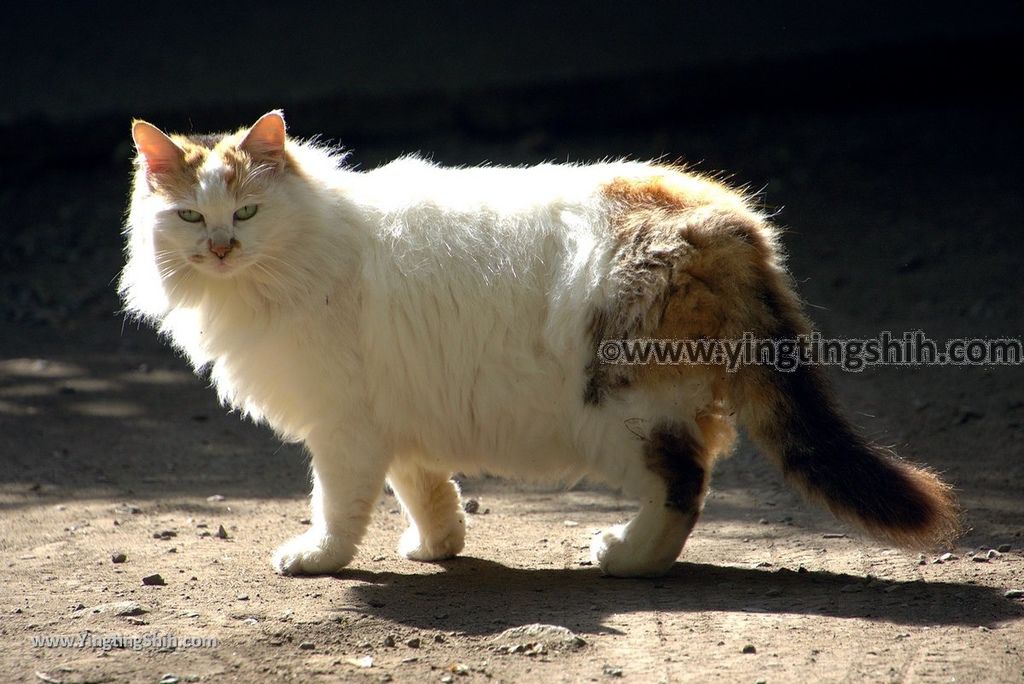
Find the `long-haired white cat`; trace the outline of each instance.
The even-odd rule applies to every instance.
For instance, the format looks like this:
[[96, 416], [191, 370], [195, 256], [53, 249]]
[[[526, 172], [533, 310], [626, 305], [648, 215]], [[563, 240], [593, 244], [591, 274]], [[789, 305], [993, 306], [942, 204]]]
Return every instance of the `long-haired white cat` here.
[[755, 364], [731, 373], [716, 365], [608, 366], [595, 356], [602, 339], [791, 337], [811, 331], [781, 263], [774, 230], [744, 197], [714, 182], [666, 165], [633, 162], [450, 169], [409, 157], [365, 173], [346, 169], [336, 151], [288, 137], [281, 112], [273, 111], [237, 133], [207, 136], [169, 135], [138, 120], [132, 130], [138, 153], [127, 233], [127, 262], [119, 285], [128, 311], [154, 322], [198, 368], [209, 365], [222, 401], [273, 427], [284, 439], [304, 441], [312, 455], [312, 528], [278, 548], [272, 563], [280, 573], [332, 573], [350, 563], [387, 479], [410, 520], [398, 551], [410, 559], [429, 561], [452, 557], [463, 548], [465, 523], [453, 471], [571, 482], [583, 477], [612, 484], [639, 501], [639, 512], [628, 524], [611, 527], [593, 539], [592, 556], [606, 574], [657, 575], [674, 564], [699, 514], [715, 460], [730, 451], [737, 421], [802, 490], [868, 531], [904, 546], [926, 546], [950, 539], [957, 529], [957, 510], [949, 488], [930, 473], [865, 442], [839, 414], [820, 368], [805, 365], [788, 374]]

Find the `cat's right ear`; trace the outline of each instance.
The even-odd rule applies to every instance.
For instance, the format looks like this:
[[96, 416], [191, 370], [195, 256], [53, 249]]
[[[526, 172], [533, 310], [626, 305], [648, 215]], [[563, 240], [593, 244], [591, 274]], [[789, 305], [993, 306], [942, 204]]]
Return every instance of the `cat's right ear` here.
[[143, 161], [148, 172], [152, 174], [163, 173], [180, 167], [184, 161], [184, 151], [169, 137], [158, 128], [142, 120], [134, 120], [132, 127], [132, 136], [139, 154]]

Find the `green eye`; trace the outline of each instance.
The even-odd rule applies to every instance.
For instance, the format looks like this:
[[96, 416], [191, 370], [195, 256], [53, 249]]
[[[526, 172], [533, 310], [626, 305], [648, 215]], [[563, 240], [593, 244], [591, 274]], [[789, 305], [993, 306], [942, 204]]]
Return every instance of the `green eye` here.
[[197, 223], [203, 220], [203, 215], [196, 211], [188, 209], [177, 211], [178, 216], [183, 220], [190, 223]]
[[253, 217], [257, 213], [258, 205], [253, 204], [244, 206], [236, 211], [234, 214], [234, 219], [241, 221], [247, 220]]

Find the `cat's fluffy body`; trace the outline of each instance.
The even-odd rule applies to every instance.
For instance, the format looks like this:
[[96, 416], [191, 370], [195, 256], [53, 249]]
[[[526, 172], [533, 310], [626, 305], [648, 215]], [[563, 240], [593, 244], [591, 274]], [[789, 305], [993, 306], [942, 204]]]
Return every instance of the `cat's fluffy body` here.
[[[464, 523], [457, 491], [448, 478], [453, 471], [564, 481], [587, 477], [620, 487], [642, 503], [638, 517], [595, 538], [594, 559], [613, 575], [660, 574], [675, 560], [699, 512], [713, 460], [729, 450], [734, 412], [767, 442], [784, 440], [758, 424], [777, 424], [784, 411], [761, 410], [777, 399], [762, 378], [732, 381], [720, 369], [697, 367], [611, 372], [595, 363], [595, 347], [602, 337], [709, 335], [753, 328], [760, 312], [741, 302], [733, 324], [720, 323], [713, 331], [687, 322], [731, 319], [730, 312], [708, 311], [746, 294], [732, 291], [706, 307], [692, 283], [720, 290], [709, 278], [746, 283], [751, 267], [783, 289], [781, 308], [794, 308], [775, 249], [772, 229], [744, 198], [711, 181], [657, 164], [629, 162], [508, 168], [446, 168], [408, 157], [366, 173], [344, 169], [339, 156], [319, 146], [285, 138], [281, 115], [272, 112], [251, 128], [218, 138], [167, 137], [144, 122], [133, 129], [140, 152], [128, 225], [128, 261], [120, 285], [129, 311], [155, 321], [197, 368], [211, 364], [211, 376], [223, 400], [311, 449], [314, 478], [312, 530], [279, 548], [273, 565], [284, 573], [336, 571], [351, 560], [386, 476], [411, 519], [400, 550], [411, 559], [430, 560], [451, 556], [463, 548]], [[951, 531], [950, 512], [905, 534], [889, 522], [870, 519], [814, 481], [802, 483], [839, 512], [899, 541], [923, 541]], [[693, 250], [716, 258], [695, 266], [674, 262]], [[938, 508], [946, 492], [936, 480], [926, 504]], [[259, 207], [248, 221], [232, 218], [240, 206]], [[199, 224], [180, 219], [180, 209], [201, 213]], [[224, 258], [212, 252], [214, 244], [230, 245]], [[673, 303], [689, 292], [683, 310]]]

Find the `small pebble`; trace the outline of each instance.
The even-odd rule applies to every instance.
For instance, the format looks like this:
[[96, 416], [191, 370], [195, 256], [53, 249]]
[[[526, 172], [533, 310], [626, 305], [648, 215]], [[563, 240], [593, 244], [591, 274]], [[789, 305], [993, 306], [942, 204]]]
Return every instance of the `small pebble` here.
[[620, 678], [623, 676], [623, 672], [622, 668], [605, 665], [603, 669], [603, 672], [606, 676]]
[[476, 514], [479, 510], [479, 501], [475, 499], [467, 499], [463, 504], [464, 512], [471, 514]]
[[384, 640], [383, 643], [385, 647], [395, 647], [396, 643], [395, 638], [391, 635], [387, 635]]
[[228, 539], [229, 535], [223, 525], [219, 525], [215, 536], [221, 539]]
[[744, 654], [756, 654], [756, 648], [753, 644], [748, 644], [743, 647], [742, 652]]
[[982, 419], [985, 415], [982, 411], [967, 406], [960, 408], [956, 421], [956, 424], [964, 424], [974, 420]]
[[177, 532], [173, 530], [161, 530], [153, 534], [153, 538], [157, 539], [166, 540], [177, 536]]
[[420, 638], [416, 637], [412, 637], [405, 642], [408, 647], [413, 648], [419, 648], [421, 644]]
[[315, 644], [313, 642], [305, 641], [299, 644], [299, 648], [302, 650], [312, 650], [315, 648]]
[[153, 575], [143, 576], [142, 581], [143, 585], [152, 586], [162, 586], [166, 585], [166, 581], [162, 577], [160, 574], [151, 574]]
[[1004, 596], [1009, 599], [1013, 599], [1024, 598], [1024, 589], [1012, 589], [1005, 592]]
[[215, 495], [208, 496], [206, 500], [209, 502], [221, 502], [225, 500], [225, 496], [218, 494], [213, 494]]
[[989, 549], [986, 555], [987, 558], [991, 560], [1000, 557], [1000, 552], [994, 549]]
[[1001, 553], [1007, 553], [1011, 551], [1013, 545], [1006, 543], [998, 545], [997, 550]]
[[241, 593], [236, 596], [236, 600], [243, 601], [247, 601], [250, 599], [249, 598], [248, 594]]
[[120, 564], [126, 562], [127, 558], [126, 554], [122, 552], [116, 552], [112, 554], [111, 559], [112, 563], [116, 564]]

